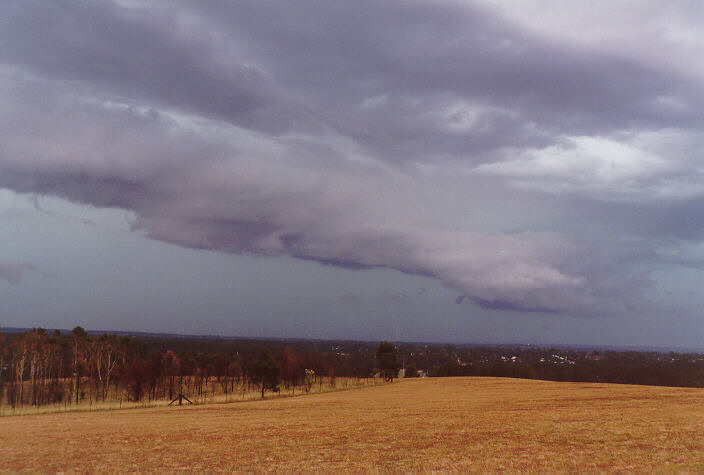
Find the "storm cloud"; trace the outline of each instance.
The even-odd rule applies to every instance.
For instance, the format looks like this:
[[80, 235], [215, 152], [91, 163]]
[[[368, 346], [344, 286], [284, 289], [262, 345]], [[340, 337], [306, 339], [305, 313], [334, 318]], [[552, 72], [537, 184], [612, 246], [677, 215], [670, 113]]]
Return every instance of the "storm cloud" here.
[[[704, 37], [696, 28], [704, 18], [703, 9], [642, 3], [654, 19], [649, 23], [631, 15], [625, 2], [602, 3], [587, 12], [569, 12], [564, 4], [553, 5], [545, 18], [546, 1], [525, 2], [515, 12], [488, 2], [148, 2], [17, 2], [9, 2], [0, 24], [0, 186], [17, 192], [61, 197], [78, 203], [133, 211], [132, 229], [152, 238], [182, 246], [230, 253], [296, 257], [349, 268], [384, 267], [435, 278], [483, 308], [582, 315], [602, 315], [641, 311], [648, 302], [651, 268], [678, 260], [664, 258], [662, 250], [691, 249], [701, 240], [704, 191], [701, 129], [704, 124]], [[603, 30], [579, 24], [577, 14], [603, 21]], [[0, 278], [22, 275], [0, 269]]]
[[4, 280], [5, 281], [12, 284], [16, 284], [20, 282], [27, 271], [35, 271], [38, 269], [30, 264], [22, 262], [0, 262], [0, 281]]

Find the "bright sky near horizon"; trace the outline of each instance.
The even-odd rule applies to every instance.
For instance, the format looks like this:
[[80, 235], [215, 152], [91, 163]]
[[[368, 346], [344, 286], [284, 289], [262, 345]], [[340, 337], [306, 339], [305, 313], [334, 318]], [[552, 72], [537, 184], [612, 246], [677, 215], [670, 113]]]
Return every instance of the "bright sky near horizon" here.
[[398, 2], [256, 1], [56, 1], [7, 1], [0, 22], [0, 325], [127, 330], [284, 337], [704, 347], [704, 115], [704, 4], [681, 1], [516, 2], [447, 0]]

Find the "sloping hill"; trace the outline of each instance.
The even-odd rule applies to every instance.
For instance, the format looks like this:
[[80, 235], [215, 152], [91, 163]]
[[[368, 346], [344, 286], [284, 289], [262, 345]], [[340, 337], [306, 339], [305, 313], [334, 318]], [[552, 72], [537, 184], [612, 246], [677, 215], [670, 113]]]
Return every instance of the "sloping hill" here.
[[9, 417], [0, 421], [0, 469], [33, 469], [59, 471], [82, 469], [105, 470], [374, 470], [607, 470], [637, 470], [678, 469], [704, 471], [704, 390], [483, 378], [442, 378], [404, 381], [379, 387], [276, 400], [193, 407]]

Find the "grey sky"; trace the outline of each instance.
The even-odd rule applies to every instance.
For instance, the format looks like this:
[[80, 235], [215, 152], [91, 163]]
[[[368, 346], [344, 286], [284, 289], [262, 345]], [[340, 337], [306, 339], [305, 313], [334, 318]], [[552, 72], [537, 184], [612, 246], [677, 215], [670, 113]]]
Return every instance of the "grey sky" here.
[[[507, 2], [296, 2], [276, 2], [30, 2], [7, 2], [0, 24], [0, 171], [2, 235], [0, 282], [2, 325], [73, 325], [77, 319], [89, 327], [283, 336], [606, 343], [702, 346], [704, 297], [698, 290], [704, 267], [704, 192], [702, 144], [704, 93], [704, 7], [688, 2]], [[27, 306], [28, 295], [41, 295], [46, 303]]]

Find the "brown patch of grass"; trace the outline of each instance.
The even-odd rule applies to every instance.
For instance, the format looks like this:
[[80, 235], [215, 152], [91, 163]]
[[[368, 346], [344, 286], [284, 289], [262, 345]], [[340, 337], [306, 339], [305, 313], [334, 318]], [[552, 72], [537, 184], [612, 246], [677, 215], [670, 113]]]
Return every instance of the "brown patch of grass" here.
[[37, 469], [45, 471], [90, 470], [190, 470], [393, 471], [464, 470], [497, 471], [603, 471], [704, 470], [704, 390], [599, 384], [592, 385], [491, 378], [447, 378], [414, 380], [356, 390], [274, 400], [206, 406], [139, 409], [122, 411], [24, 416], [0, 420], [0, 469]]

